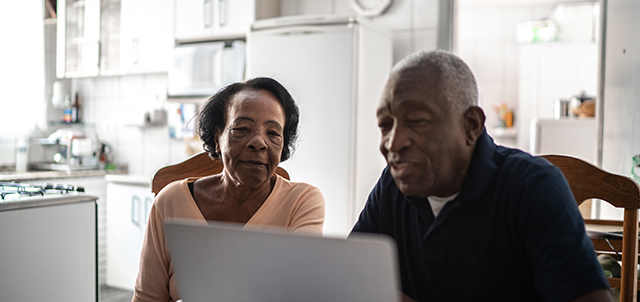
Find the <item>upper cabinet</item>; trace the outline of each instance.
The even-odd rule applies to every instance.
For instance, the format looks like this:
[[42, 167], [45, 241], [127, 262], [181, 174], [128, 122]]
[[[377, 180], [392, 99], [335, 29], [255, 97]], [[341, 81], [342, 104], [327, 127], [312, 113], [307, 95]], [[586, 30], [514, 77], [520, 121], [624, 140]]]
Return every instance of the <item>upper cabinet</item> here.
[[179, 41], [191, 41], [219, 39], [230, 37], [242, 37], [246, 35], [252, 22], [259, 19], [274, 17], [279, 16], [280, 6], [278, 0], [175, 0], [175, 39]]
[[167, 72], [171, 59], [172, 50], [174, 45], [173, 34], [173, 0], [58, 0], [57, 74], [58, 78], [106, 75], [116, 75], [138, 73]]
[[121, 0], [120, 68], [121, 72], [127, 74], [136, 73], [167, 72], [172, 58], [173, 40], [173, 17], [172, 12], [173, 0]]
[[57, 35], [56, 74], [58, 78], [80, 76], [94, 76], [98, 74], [99, 70], [100, 6], [100, 0], [58, 0], [57, 5], [57, 10], [58, 14]]

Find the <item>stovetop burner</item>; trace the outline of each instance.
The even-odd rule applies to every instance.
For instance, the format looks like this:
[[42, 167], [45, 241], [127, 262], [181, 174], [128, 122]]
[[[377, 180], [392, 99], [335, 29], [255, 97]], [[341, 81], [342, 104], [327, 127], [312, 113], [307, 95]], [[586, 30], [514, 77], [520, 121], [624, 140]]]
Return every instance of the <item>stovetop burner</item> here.
[[22, 183], [13, 182], [9, 183], [0, 183], [0, 200], [4, 201], [8, 201], [20, 199], [27, 197], [51, 195], [73, 194], [82, 193], [84, 192], [84, 188], [66, 184], [61, 184], [45, 183], [41, 185], [26, 184]]

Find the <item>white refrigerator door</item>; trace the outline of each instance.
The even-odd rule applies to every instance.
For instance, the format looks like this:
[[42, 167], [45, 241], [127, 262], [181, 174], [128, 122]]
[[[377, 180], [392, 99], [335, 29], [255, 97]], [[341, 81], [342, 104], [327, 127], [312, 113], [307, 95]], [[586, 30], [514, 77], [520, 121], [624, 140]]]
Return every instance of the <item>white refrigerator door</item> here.
[[292, 157], [280, 165], [289, 172], [292, 181], [309, 183], [319, 188], [323, 193], [326, 203], [325, 235], [346, 235], [350, 229], [348, 210], [353, 201], [352, 183], [353, 179], [355, 118], [355, 78], [356, 28], [351, 25], [330, 25], [328, 26], [291, 27], [252, 32], [248, 40], [247, 74], [249, 78], [263, 76], [275, 78], [287, 88], [298, 104], [300, 112], [299, 134], [297, 147]]

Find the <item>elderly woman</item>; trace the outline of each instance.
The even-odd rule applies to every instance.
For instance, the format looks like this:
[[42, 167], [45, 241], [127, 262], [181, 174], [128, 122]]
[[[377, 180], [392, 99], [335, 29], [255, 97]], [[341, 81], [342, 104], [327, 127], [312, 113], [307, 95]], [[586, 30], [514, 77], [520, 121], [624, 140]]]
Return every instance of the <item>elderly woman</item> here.
[[168, 217], [192, 219], [204, 222], [210, 220], [241, 223], [248, 227], [273, 226], [282, 227], [291, 231], [321, 234], [324, 220], [324, 199], [319, 189], [308, 184], [291, 182], [274, 173], [281, 161], [288, 159], [292, 152], [297, 130], [299, 111], [290, 94], [281, 84], [271, 78], [256, 78], [244, 82], [232, 84], [222, 89], [208, 100], [197, 117], [197, 132], [204, 142], [203, 146], [212, 158], [221, 158], [224, 167], [222, 173], [200, 178], [189, 178], [171, 183], [158, 193], [151, 211], [141, 254], [139, 273], [136, 281], [133, 301], [175, 301], [179, 299], [171, 261], [165, 241], [162, 222]]

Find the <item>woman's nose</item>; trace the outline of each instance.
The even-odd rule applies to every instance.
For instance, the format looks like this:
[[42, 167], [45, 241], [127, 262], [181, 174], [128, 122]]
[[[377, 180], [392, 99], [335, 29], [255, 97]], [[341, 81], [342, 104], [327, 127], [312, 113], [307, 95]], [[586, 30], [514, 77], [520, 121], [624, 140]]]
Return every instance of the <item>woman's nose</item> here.
[[266, 134], [262, 134], [255, 132], [257, 133], [253, 133], [251, 139], [250, 139], [248, 144], [249, 148], [259, 150], [263, 150], [267, 148], [266, 139]]

